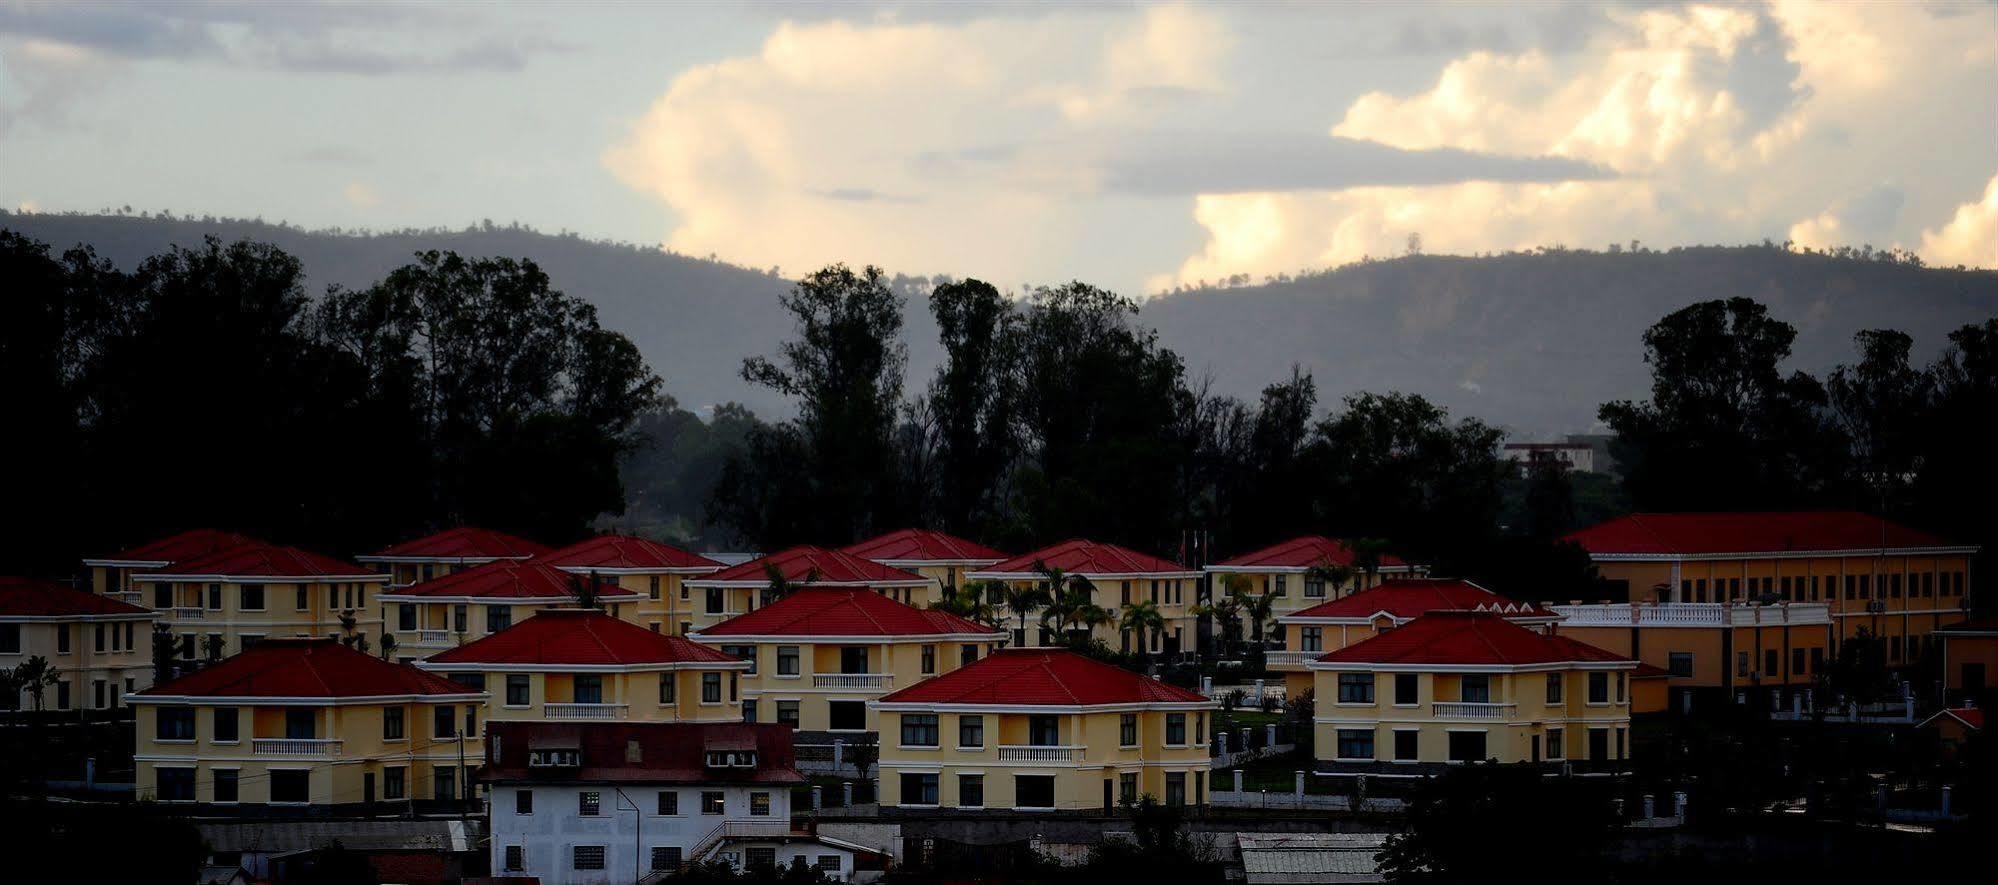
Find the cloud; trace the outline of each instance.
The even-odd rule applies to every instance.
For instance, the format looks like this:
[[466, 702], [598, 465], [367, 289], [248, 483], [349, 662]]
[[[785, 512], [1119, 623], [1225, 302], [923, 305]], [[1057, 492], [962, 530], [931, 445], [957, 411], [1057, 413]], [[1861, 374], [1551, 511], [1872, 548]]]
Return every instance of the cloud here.
[[68, 122], [81, 97], [99, 88], [117, 73], [120, 63], [91, 50], [69, 44], [31, 38], [0, 48], [0, 71], [5, 73], [5, 88], [0, 90], [0, 135], [6, 135], [21, 125], [57, 126]]
[[1921, 253], [1931, 263], [1980, 267], [1998, 266], [1998, 174], [1987, 183], [1981, 199], [1960, 205], [1948, 222], [1936, 230], [1922, 232]]
[[345, 201], [358, 208], [372, 208], [378, 205], [381, 201], [380, 197], [373, 187], [363, 182], [350, 182], [342, 190], [342, 196]]
[[1504, 155], [1447, 147], [1404, 149], [1378, 142], [1337, 136], [1327, 137], [1298, 133], [1203, 133], [1190, 131], [1146, 134], [1118, 140], [1107, 168], [1106, 186], [1138, 194], [1155, 195], [1219, 194], [1259, 191], [1334, 190], [1373, 185], [1418, 185], [1473, 181], [1563, 181], [1613, 177], [1613, 173], [1603, 166], [1569, 157]]

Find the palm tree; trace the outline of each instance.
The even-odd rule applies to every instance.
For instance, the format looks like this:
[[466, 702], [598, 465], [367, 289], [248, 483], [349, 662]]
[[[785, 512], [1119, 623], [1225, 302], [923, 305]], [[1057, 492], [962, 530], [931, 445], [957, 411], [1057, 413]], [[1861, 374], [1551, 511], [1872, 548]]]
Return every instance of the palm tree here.
[[1316, 582], [1332, 588], [1326, 598], [1337, 598], [1341, 595], [1339, 589], [1351, 581], [1355, 572], [1353, 568], [1326, 561], [1322, 561], [1306, 569], [1304, 580], [1308, 584]]
[[1378, 575], [1389, 542], [1384, 539], [1374, 538], [1359, 538], [1351, 541], [1348, 546], [1352, 550], [1355, 565], [1371, 579]]
[[1036, 609], [1052, 602], [1047, 591], [1036, 585], [1009, 585], [1004, 588], [1002, 607], [1016, 617], [1018, 625], [1014, 635], [1014, 643], [1016, 647], [1025, 647], [1025, 626], [1028, 615]]
[[380, 636], [379, 649], [379, 655], [382, 660], [389, 661], [397, 649], [398, 644], [393, 634], [385, 628]]
[[1149, 599], [1123, 604], [1120, 629], [1134, 634], [1138, 641], [1141, 659], [1149, 666], [1150, 660], [1148, 634], [1163, 634], [1164, 620], [1156, 605]]
[[56, 685], [60, 680], [58, 673], [51, 667], [48, 660], [40, 655], [34, 655], [13, 669], [13, 680], [31, 696], [34, 710], [39, 714], [44, 709], [45, 690], [50, 686]]
[[174, 663], [173, 659], [175, 640], [174, 635], [168, 626], [162, 623], [154, 623], [152, 633], [152, 663], [154, 670], [154, 685], [164, 684], [174, 677]]
[[1258, 645], [1262, 644], [1265, 625], [1272, 621], [1274, 598], [1267, 594], [1250, 594], [1239, 598], [1241, 615], [1250, 627], [1252, 641]]
[[12, 668], [0, 668], [0, 709], [14, 710], [18, 712], [21, 686]]
[[811, 567], [799, 581], [792, 581], [773, 563], [766, 562], [763, 566], [767, 581], [767, 586], [762, 592], [761, 604], [766, 606], [791, 594], [798, 590], [816, 583], [820, 575], [819, 569]]
[[1083, 629], [1085, 635], [1093, 634], [1098, 627], [1114, 624], [1117, 619], [1116, 614], [1107, 609], [1093, 603], [1089, 603], [1076, 613], [1075, 620]]
[[986, 602], [986, 583], [980, 582], [959, 587], [945, 586], [940, 598], [929, 605], [930, 609], [941, 611], [987, 625], [995, 625], [998, 621], [997, 614], [991, 605]]
[[[223, 656], [225, 650], [226, 642], [220, 634], [210, 634], [203, 639], [203, 656], [210, 663], [219, 662]], [[342, 617], [343, 627], [351, 631], [352, 627], [346, 623], [352, 619], [350, 615]]]
[[1239, 642], [1242, 624], [1242, 606], [1241, 597], [1229, 595], [1209, 605], [1199, 606], [1194, 609], [1194, 614], [1201, 617], [1213, 617], [1221, 630], [1224, 654], [1230, 653]]

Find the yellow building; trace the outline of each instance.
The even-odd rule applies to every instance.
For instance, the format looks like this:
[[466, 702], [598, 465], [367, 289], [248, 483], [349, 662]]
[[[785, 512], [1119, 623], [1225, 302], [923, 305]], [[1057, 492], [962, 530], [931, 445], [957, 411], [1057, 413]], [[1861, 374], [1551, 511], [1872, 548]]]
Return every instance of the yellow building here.
[[1003, 636], [995, 630], [941, 611], [914, 608], [867, 589], [808, 588], [795, 591], [772, 603], [694, 634], [692, 638], [752, 664], [742, 679], [742, 707], [746, 721], [781, 722], [806, 732], [874, 732], [877, 723], [866, 703], [885, 694], [955, 670], [987, 655]]
[[433, 580], [495, 561], [523, 561], [550, 552], [545, 545], [489, 529], [461, 526], [402, 543], [356, 558], [360, 562], [381, 567], [392, 574], [392, 585], [398, 588]]
[[1994, 687], [1993, 678], [1998, 675], [1998, 618], [1984, 618], [1950, 625], [1936, 632], [1942, 643], [1942, 666], [1947, 694], [1945, 699], [1948, 703], [1986, 701], [1984, 695]]
[[635, 604], [622, 606], [621, 616], [654, 632], [684, 635], [694, 629], [696, 606], [685, 580], [712, 574], [725, 568], [718, 562], [656, 541], [624, 535], [600, 535], [536, 558], [534, 562], [577, 575], [594, 575], [600, 580], [609, 581], [637, 595]]
[[703, 577], [687, 580], [685, 584], [697, 598], [691, 618], [697, 633], [773, 602], [780, 581], [784, 591], [803, 588], [840, 589], [864, 589], [898, 601], [926, 593], [932, 581], [920, 574], [889, 566], [841, 551], [803, 545], [753, 559]]
[[[1192, 614], [1200, 573], [1175, 562], [1114, 545], [1072, 539], [968, 573], [968, 580], [1001, 582], [1015, 587], [1038, 587], [1052, 596], [1068, 588], [1050, 587], [1049, 570], [1058, 570], [1067, 578], [1082, 578], [1092, 585], [1091, 602], [1118, 620], [1095, 627], [1092, 634], [1113, 649], [1172, 657], [1194, 653], [1198, 619]], [[987, 599], [1005, 617], [1015, 647], [1045, 647], [1058, 645], [1063, 624], [1041, 624], [1038, 611], [1028, 615], [1025, 629], [1005, 610], [1003, 598]], [[1121, 629], [1122, 615], [1132, 604], [1147, 604], [1157, 611], [1160, 623], [1141, 638]]]
[[1864, 631], [1883, 640], [1889, 666], [1908, 666], [1937, 651], [1936, 628], [1962, 619], [1968, 608], [1969, 566], [1977, 546], [1958, 544], [1866, 514], [1848, 511], [1744, 513], [1635, 513], [1573, 534], [1567, 538], [1588, 551], [1601, 576], [1621, 588], [1630, 601], [1737, 604], [1751, 602], [1821, 603], [1833, 621], [1831, 655], [1838, 642]]
[[[393, 655], [403, 661], [419, 660], [502, 631], [540, 610], [578, 606], [577, 591], [588, 579], [545, 564], [512, 560], [499, 560], [381, 594], [381, 619], [394, 640]], [[599, 606], [615, 615], [638, 600], [638, 594], [601, 580], [596, 586]]]
[[[1216, 577], [1212, 592], [1218, 598], [1231, 577], [1245, 581], [1248, 592], [1270, 596], [1272, 618], [1282, 617], [1392, 581], [1422, 574], [1422, 570], [1390, 554], [1380, 554], [1377, 562], [1369, 564], [1351, 548], [1350, 542], [1321, 536], [1301, 536], [1206, 566], [1205, 572]], [[1280, 625], [1275, 640], [1283, 641], [1283, 629]], [[1327, 580], [1343, 573], [1344, 581]]]
[[92, 592], [116, 598], [131, 604], [146, 606], [156, 610], [169, 610], [174, 607], [170, 592], [160, 599], [132, 579], [136, 573], [162, 571], [176, 562], [204, 557], [233, 547], [260, 542], [243, 535], [211, 529], [193, 529], [108, 555], [83, 559], [84, 564], [90, 571]]
[[442, 805], [453, 807], [471, 795], [471, 775], [484, 755], [478, 738], [485, 695], [404, 664], [389, 663], [329, 639], [271, 639], [195, 673], [140, 692], [129, 699], [136, 710], [137, 797], [141, 800], [194, 804], [218, 813], [240, 806], [255, 806], [259, 815], [324, 813], [329, 811], [399, 813]]
[[881, 718], [880, 802], [883, 809], [1018, 810], [1105, 811], [1148, 795], [1170, 806], [1198, 806], [1207, 803], [1210, 761], [1206, 736], [1215, 702], [1186, 690], [1064, 650], [1011, 648], [946, 675], [886, 695], [871, 705]]
[[[125, 697], [151, 684], [151, 625], [155, 616], [152, 611], [117, 599], [35, 579], [0, 576], [0, 670], [14, 669], [38, 655], [47, 661], [58, 682], [43, 689], [42, 707], [46, 710], [107, 710], [123, 706]], [[0, 707], [33, 709], [33, 699], [24, 688], [12, 695], [0, 695]]]
[[1314, 739], [1322, 770], [1344, 772], [1419, 772], [1454, 763], [1489, 760], [1531, 763], [1569, 762], [1600, 769], [1620, 769], [1627, 758], [1634, 660], [1559, 636], [1533, 631], [1491, 611], [1432, 611], [1403, 626], [1323, 655], [1310, 665], [1315, 678]]
[[489, 695], [484, 717], [488, 720], [602, 721], [742, 721], [742, 708], [737, 702], [740, 675], [750, 664], [683, 637], [657, 633], [594, 609], [548, 608], [511, 627], [421, 661], [417, 666]]
[[1544, 632], [1559, 618], [1555, 613], [1533, 604], [1513, 601], [1474, 583], [1459, 579], [1410, 578], [1389, 581], [1374, 587], [1279, 617], [1283, 647], [1266, 653], [1266, 668], [1284, 674], [1288, 696], [1294, 697], [1316, 684], [1308, 665], [1327, 652], [1335, 651], [1403, 625], [1431, 611], [1448, 610], [1492, 611], [1516, 623]]
[[1701, 696], [1725, 702], [1751, 702], [1769, 710], [1799, 701], [1832, 658], [1835, 624], [1826, 603], [1641, 603], [1552, 606], [1561, 617], [1554, 630], [1560, 635], [1636, 659], [1660, 672], [1667, 692], [1666, 708], [1687, 713]]
[[374, 606], [388, 576], [302, 549], [252, 541], [198, 557], [177, 561], [158, 572], [137, 572], [131, 580], [148, 591], [162, 622], [170, 626], [182, 661], [215, 660], [270, 638], [375, 636], [382, 625]]
[[888, 594], [909, 605], [926, 606], [944, 599], [946, 588], [953, 591], [962, 585], [968, 572], [996, 564], [1008, 558], [1003, 552], [941, 532], [919, 529], [902, 529], [842, 548], [842, 552], [891, 567], [917, 573], [931, 580], [930, 586], [922, 589], [911, 588]]

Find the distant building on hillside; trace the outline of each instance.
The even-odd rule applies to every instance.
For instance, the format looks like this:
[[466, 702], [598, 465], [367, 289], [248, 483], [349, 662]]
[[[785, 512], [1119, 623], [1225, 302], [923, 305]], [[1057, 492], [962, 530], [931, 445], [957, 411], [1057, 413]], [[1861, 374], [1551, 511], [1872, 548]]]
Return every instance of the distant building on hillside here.
[[1516, 466], [1521, 474], [1525, 474], [1535, 466], [1552, 463], [1567, 471], [1582, 472], [1596, 472], [1594, 447], [1586, 443], [1576, 442], [1518, 442], [1503, 444], [1502, 455]]

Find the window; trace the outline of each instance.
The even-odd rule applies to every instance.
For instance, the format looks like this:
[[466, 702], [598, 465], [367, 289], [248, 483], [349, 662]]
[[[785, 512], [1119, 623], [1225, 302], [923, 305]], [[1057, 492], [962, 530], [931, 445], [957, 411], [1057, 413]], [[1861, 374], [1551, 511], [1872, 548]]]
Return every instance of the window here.
[[1448, 760], [1455, 762], [1466, 762], [1481, 761], [1486, 758], [1486, 733], [1481, 731], [1473, 732], [1462, 732], [1454, 731], [1448, 733]]
[[106, 651], [106, 629], [104, 624], [101, 623], [94, 625], [94, 632], [93, 651], [100, 653]]
[[[71, 653], [71, 625], [65, 624], [59, 624], [56, 631], [57, 639], [57, 653], [66, 655]], [[4, 626], [13, 628], [13, 653], [19, 653], [19, 624], [9, 624]]]
[[1590, 728], [1588, 732], [1588, 760], [1593, 761], [1602, 761], [1609, 758], [1609, 728]]
[[1564, 673], [1546, 673], [1545, 688], [1545, 703], [1549, 705], [1563, 704]]
[[1054, 776], [1026, 775], [1015, 775], [1016, 807], [1027, 808], [1054, 808], [1055, 782]]
[[[651, 869], [656, 871], [665, 870], [677, 870], [682, 862], [682, 849], [678, 846], [653, 846], [651, 850]], [[654, 578], [655, 584], [655, 599], [656, 597], [656, 578]]]
[[234, 803], [239, 801], [239, 771], [235, 769], [215, 769], [213, 773], [213, 783], [214, 801], [218, 803]]
[[525, 707], [531, 705], [529, 676], [525, 674], [507, 674], [505, 688], [505, 705], [511, 707]]
[[1120, 715], [1120, 745], [1124, 747], [1136, 746], [1138, 742], [1137, 715], [1128, 713]]
[[983, 716], [979, 715], [960, 715], [958, 719], [959, 725], [959, 733], [958, 746], [962, 748], [982, 748], [984, 744]]
[[705, 815], [720, 815], [725, 813], [725, 802], [724, 793], [717, 791], [703, 791], [701, 795], [701, 813]]
[[1398, 730], [1394, 733], [1394, 760], [1399, 761], [1414, 761], [1418, 760], [1419, 732], [1414, 730]]
[[487, 604], [486, 609], [486, 632], [491, 633], [496, 633], [509, 628], [512, 624], [513, 616], [512, 605]]
[[657, 600], [661, 598], [661, 580], [658, 575], [648, 576], [648, 599]]
[[1339, 759], [1368, 760], [1374, 759], [1374, 748], [1375, 734], [1372, 729], [1337, 729], [1337, 754]]
[[265, 587], [261, 584], [245, 584], [240, 587], [239, 594], [239, 611], [265, 611]]
[[601, 815], [601, 793], [597, 791], [579, 791], [578, 796], [578, 815], [585, 817], [594, 817]]
[[1165, 744], [1169, 746], [1182, 746], [1187, 743], [1186, 722], [1186, 715], [1182, 713], [1168, 713], [1166, 717], [1165, 732]]
[[1749, 676], [1750, 658], [1749, 651], [1737, 651], [1737, 677], [1745, 677]]
[[767, 792], [751, 792], [750, 797], [750, 816], [771, 816], [771, 794]]
[[310, 770], [271, 770], [269, 774], [270, 802], [275, 803], [289, 803], [302, 804], [310, 801]]
[[510, 872], [519, 872], [525, 870], [524, 857], [524, 847], [519, 845], [507, 845], [504, 850], [504, 870]]
[[982, 774], [960, 774], [959, 779], [959, 789], [958, 806], [965, 808], [981, 808], [985, 805], [984, 794], [984, 779]]
[[840, 672], [844, 674], [861, 674], [868, 673], [868, 650], [864, 647], [846, 646], [840, 648]]
[[178, 801], [189, 802], [194, 801], [194, 780], [195, 770], [191, 768], [163, 768], [156, 768], [156, 792], [160, 801]]
[[656, 796], [656, 816], [676, 816], [680, 813], [678, 800], [679, 796], [678, 791], [659, 791]]
[[1587, 673], [1588, 704], [1603, 704], [1609, 702], [1608, 673], [1599, 671]]
[[828, 729], [836, 731], [866, 731], [866, 709], [864, 701], [828, 701], [829, 724]]
[[406, 603], [397, 605], [398, 630], [405, 631], [417, 631], [417, 609], [415, 605]]
[[484, 673], [455, 673], [448, 676], [449, 680], [477, 692], [484, 692], [486, 688], [486, 678]]
[[1313, 652], [1323, 650], [1323, 629], [1319, 627], [1303, 627], [1300, 631], [1300, 651]]
[[175, 740], [186, 741], [195, 739], [195, 711], [191, 708], [159, 707], [156, 717], [156, 740], [170, 741]]
[[772, 870], [776, 865], [776, 848], [771, 846], [748, 846], [744, 851], [745, 866], [751, 869], [766, 870]]
[[1564, 729], [1557, 727], [1546, 728], [1546, 756], [1553, 761], [1565, 758]]
[[921, 650], [921, 673], [925, 675], [931, 675], [936, 673], [936, 645], [922, 645]]
[[457, 798], [457, 768], [439, 766], [433, 769], [433, 788], [434, 799], [441, 801], [449, 801]]
[[707, 588], [705, 595], [705, 613], [712, 615], [722, 614], [724, 609], [724, 591], [720, 588]]
[[93, 696], [92, 707], [100, 710], [106, 706], [107, 694], [107, 684], [105, 680], [101, 679], [92, 680], [93, 692]]
[[574, 703], [591, 704], [601, 704], [603, 700], [603, 683], [601, 675], [595, 674], [578, 674], [573, 677], [573, 699]]
[[758, 702], [754, 699], [747, 699], [742, 701], [741, 708], [742, 722], [750, 724], [758, 723]]
[[572, 848], [572, 869], [577, 870], [605, 870], [606, 847], [601, 845], [577, 845]]
[[1395, 674], [1395, 696], [1394, 703], [1399, 706], [1413, 706], [1419, 703], [1418, 684], [1418, 674], [1410, 673]]
[[720, 647], [723, 653], [740, 660], [750, 663], [750, 668], [745, 672], [749, 675], [755, 675], [757, 671], [757, 664], [756, 647], [752, 645], [724, 645]]
[[1176, 807], [1185, 806], [1187, 797], [1186, 778], [1186, 772], [1167, 772], [1165, 776], [1165, 804], [1170, 807]]
[[515, 814], [526, 815], [533, 813], [533, 801], [534, 795], [532, 790], [520, 789], [515, 792]]
[[1118, 780], [1118, 792], [1119, 802], [1125, 804], [1135, 803], [1137, 799], [1137, 775], [1133, 772], [1120, 773]]
[[386, 799], [405, 799], [407, 794], [406, 775], [406, 767], [386, 767], [383, 771], [383, 794]]
[[961, 646], [960, 661], [960, 666], [967, 666], [977, 661], [979, 652], [977, 644], [965, 644]]
[[1339, 673], [1338, 678], [1338, 704], [1374, 704], [1374, 675], [1370, 673]]
[[721, 702], [721, 674], [717, 672], [702, 672], [701, 677], [701, 702], [712, 704]]
[[1764, 668], [1763, 677], [1768, 678], [1777, 678], [1780, 668], [1780, 656], [1778, 651], [1774, 649], [1767, 649], [1764, 655]]
[[1461, 688], [1460, 701], [1467, 703], [1490, 703], [1490, 690], [1489, 677], [1482, 674], [1461, 676]]
[[776, 704], [776, 722], [797, 729], [800, 722], [800, 702], [796, 700], [778, 700]]
[[797, 676], [800, 672], [799, 661], [800, 651], [798, 646], [778, 646], [776, 659], [777, 675], [782, 676]]
[[1303, 595], [1307, 598], [1321, 598], [1325, 596], [1325, 584], [1323, 580], [1307, 576], [1303, 583]]
[[659, 673], [658, 684], [658, 704], [663, 705], [672, 705], [677, 703], [677, 676], [675, 672], [668, 671]]
[[1287, 595], [1287, 576], [1283, 575], [1276, 575], [1274, 578], [1274, 587], [1271, 593], [1271, 596], [1282, 597]]
[[1694, 672], [1694, 658], [1691, 652], [1669, 652], [1668, 657], [1668, 673], [1675, 677], [1691, 677]]
[[233, 743], [239, 741], [239, 717], [238, 708], [230, 707], [220, 707], [213, 710], [213, 740], [217, 742], [224, 742]]
[[836, 854], [817, 855], [816, 862], [816, 868], [823, 872], [835, 874], [839, 873], [842, 869], [841, 857]]
[[165, 583], [155, 583], [153, 587], [154, 593], [154, 608], [159, 609], [165, 609], [174, 607], [172, 585]]
[[452, 611], [452, 628], [454, 632], [461, 633], [468, 632], [469, 614], [467, 604], [454, 604]]
[[904, 714], [900, 717], [901, 727], [901, 745], [907, 747], [935, 747], [939, 745], [939, 733], [938, 716], [933, 714]]

